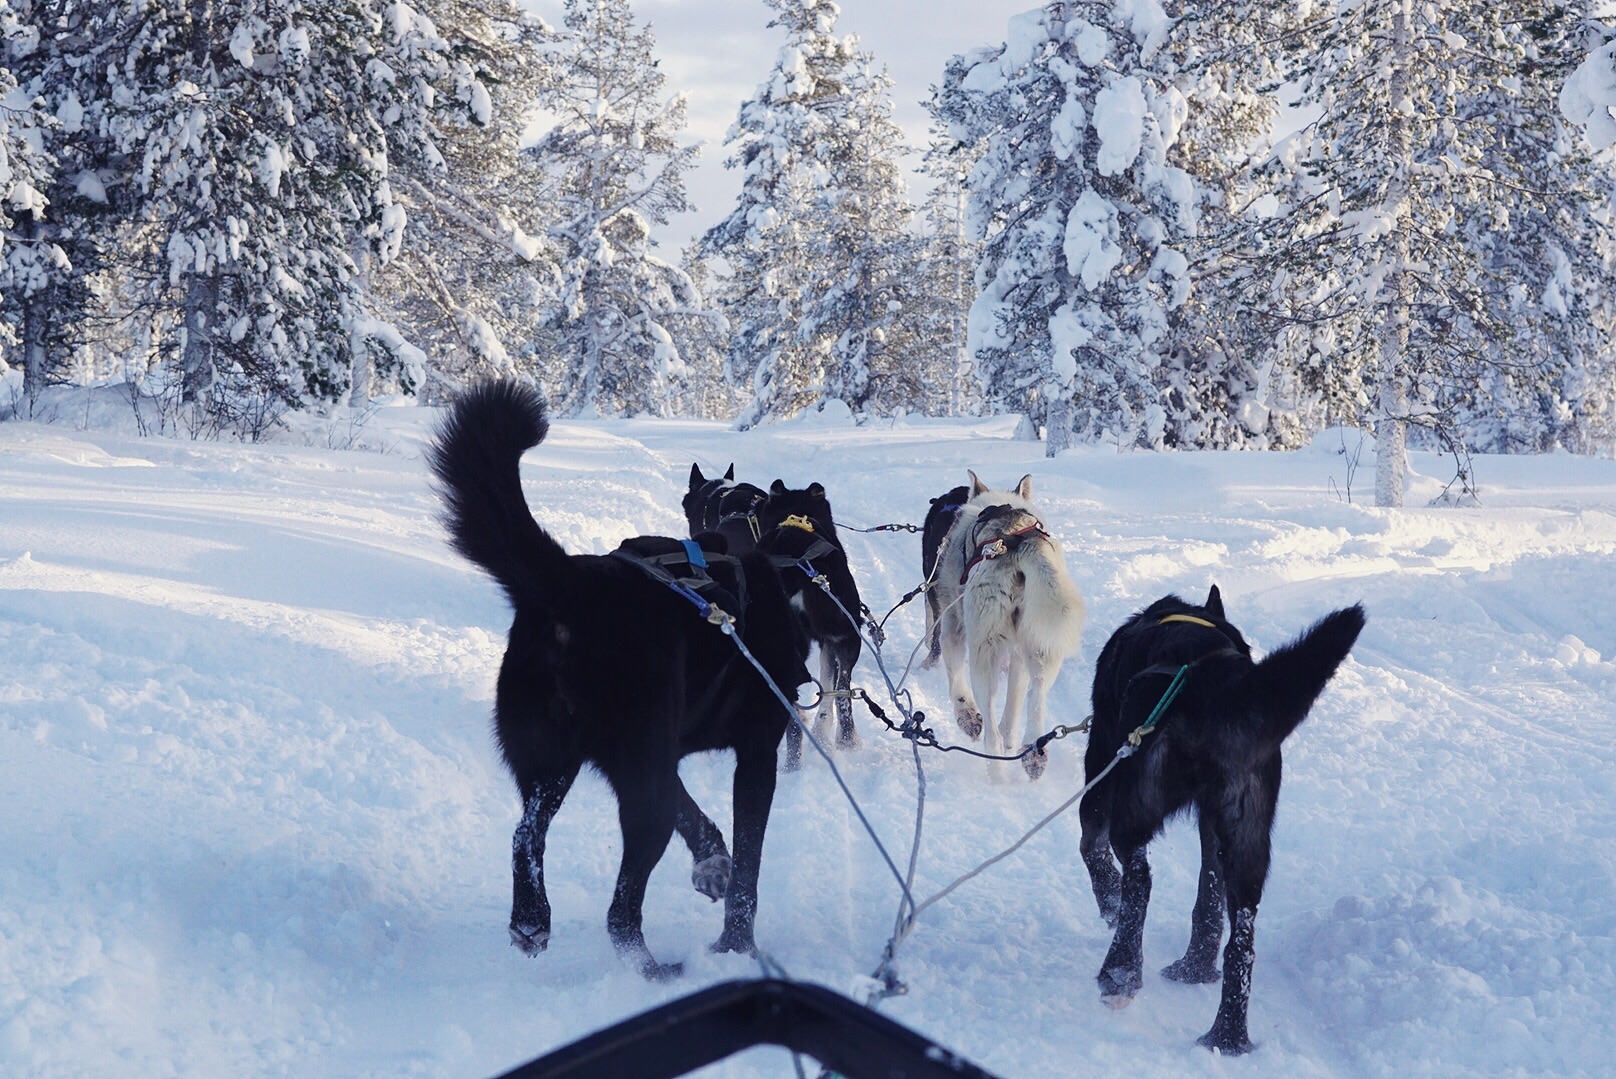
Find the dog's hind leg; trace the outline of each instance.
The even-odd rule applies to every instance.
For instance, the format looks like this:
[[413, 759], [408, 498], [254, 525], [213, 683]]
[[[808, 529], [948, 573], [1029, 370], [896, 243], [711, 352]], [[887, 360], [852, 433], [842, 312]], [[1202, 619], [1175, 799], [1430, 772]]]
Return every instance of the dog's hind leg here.
[[786, 755], [784, 765], [785, 771], [795, 771], [800, 769], [802, 761], [803, 729], [800, 722], [794, 721], [788, 725], [785, 733]]
[[673, 769], [653, 769], [607, 775], [618, 801], [623, 843], [622, 858], [612, 901], [607, 914], [608, 935], [619, 953], [635, 962], [641, 974], [651, 981], [665, 981], [682, 973], [682, 965], [657, 963], [647, 948], [643, 934], [643, 904], [648, 877], [664, 853], [674, 830], [677, 806], [677, 772]]
[[957, 613], [945, 611], [941, 631], [944, 662], [957, 724], [965, 735], [974, 740], [983, 733], [983, 718], [968, 682], [965, 631], [961, 618]]
[[576, 777], [577, 765], [569, 770], [554, 771], [544, 777], [519, 780], [524, 804], [523, 816], [513, 835], [512, 850], [513, 898], [509, 929], [512, 944], [531, 956], [545, 949], [551, 932], [551, 910], [544, 883], [544, 857], [548, 827]]
[[1210, 813], [1198, 813], [1201, 849], [1201, 865], [1196, 901], [1192, 912], [1190, 941], [1184, 956], [1161, 971], [1166, 979], [1191, 984], [1207, 984], [1218, 980], [1217, 952], [1222, 936], [1224, 921], [1225, 891], [1217, 853], [1217, 842]]
[[1114, 1009], [1126, 1006], [1137, 994], [1142, 984], [1142, 935], [1151, 889], [1151, 873], [1143, 842], [1124, 844], [1114, 838], [1113, 842], [1123, 865], [1119, 909], [1114, 937], [1097, 978], [1103, 1002]]
[[829, 746], [837, 699], [834, 694], [838, 680], [837, 666], [833, 646], [821, 639], [817, 644], [819, 659], [819, 681], [822, 697], [813, 729], [814, 736], [822, 746]]
[[1280, 780], [1280, 762], [1277, 754], [1271, 757], [1262, 772], [1234, 777], [1222, 792], [1215, 808], [1214, 830], [1221, 856], [1231, 934], [1224, 951], [1224, 968], [1220, 1004], [1211, 1028], [1198, 1043], [1227, 1055], [1239, 1055], [1253, 1048], [1248, 1031], [1248, 1011], [1254, 955], [1255, 921], [1270, 862], [1272, 824]]
[[860, 742], [854, 720], [851, 693], [852, 674], [861, 649], [860, 640], [855, 634], [834, 639], [830, 649], [834, 669], [835, 705], [838, 726], [837, 743], [842, 750], [859, 748]]
[[[1013, 742], [1013, 752], [1029, 749], [1044, 732], [1048, 689], [1048, 669], [1043, 654], [1033, 649], [1027, 656], [1028, 684], [1026, 696], [1027, 713], [1026, 724], [1019, 742]], [[1038, 750], [1029, 753], [1022, 758], [1022, 765], [1031, 780], [1035, 780], [1041, 777], [1047, 767], [1048, 759], [1047, 750]]]
[[724, 897], [732, 874], [733, 863], [721, 832], [694, 801], [680, 779], [678, 783], [675, 828], [689, 849], [693, 859], [692, 883], [697, 892], [715, 901]]
[[[999, 720], [997, 733], [998, 745], [994, 751], [1001, 755], [1010, 755], [1018, 752], [1020, 746], [1015, 737], [1021, 722], [1023, 699], [1029, 680], [1029, 671], [1019, 651], [1012, 649], [1009, 657], [1003, 713]], [[996, 780], [1004, 780], [1007, 776], [1006, 763], [994, 760], [990, 765], [990, 774]]]
[[1113, 859], [1109, 836], [1109, 822], [1105, 803], [1112, 796], [1109, 789], [1102, 786], [1083, 798], [1079, 807], [1081, 829], [1080, 852], [1090, 877], [1091, 885], [1100, 915], [1108, 927], [1115, 928], [1120, 904], [1121, 876]]
[[736, 766], [733, 789], [734, 847], [734, 872], [726, 899], [724, 926], [720, 937], [711, 947], [712, 951], [754, 954], [756, 950], [754, 931], [757, 903], [757, 886], [764, 838], [776, 785], [776, 752], [774, 746], [764, 743], [736, 745]]

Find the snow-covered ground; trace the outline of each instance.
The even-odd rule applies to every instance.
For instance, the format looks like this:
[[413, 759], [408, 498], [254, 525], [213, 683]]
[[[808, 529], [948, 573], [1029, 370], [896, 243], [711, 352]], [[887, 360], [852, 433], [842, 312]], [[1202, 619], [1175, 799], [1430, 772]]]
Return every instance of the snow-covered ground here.
[[[508, 851], [518, 804], [489, 735], [488, 709], [508, 616], [499, 592], [445, 547], [420, 457], [431, 413], [386, 408], [362, 432], [370, 451], [194, 443], [76, 430], [67, 407], [58, 424], [0, 422], [0, 1075], [471, 1075], [494, 1073], [694, 988], [758, 973], [749, 959], [708, 954], [721, 912], [688, 888], [688, 857], [676, 843], [651, 881], [645, 932], [659, 958], [686, 962], [683, 980], [650, 986], [612, 955], [603, 926], [619, 844], [610, 796], [598, 779], [582, 778], [556, 822], [549, 849], [556, 937], [533, 961], [507, 945]], [[692, 460], [756, 481], [825, 482], [844, 524], [914, 521], [969, 468], [1003, 486], [1027, 472], [1090, 608], [1083, 649], [1055, 683], [1052, 720], [1081, 720], [1095, 651], [1123, 616], [1170, 589], [1198, 597], [1213, 580], [1253, 644], [1271, 649], [1326, 610], [1362, 599], [1371, 619], [1357, 649], [1288, 748], [1273, 871], [1259, 920], [1250, 1057], [1222, 1060], [1192, 1044], [1211, 1022], [1218, 988], [1173, 985], [1155, 973], [1184, 947], [1195, 872], [1194, 830], [1180, 821], [1151, 849], [1156, 875], [1142, 994], [1117, 1014], [1100, 1005], [1093, 977], [1108, 942], [1078, 857], [1076, 813], [1061, 818], [1017, 855], [929, 910], [898, 956], [909, 994], [883, 1004], [886, 1013], [1005, 1076], [1612, 1074], [1616, 1039], [1616, 462], [1565, 457], [1478, 459], [1481, 508], [1384, 511], [1367, 506], [1373, 451], [1350, 463], [1359, 436], [1332, 433], [1298, 454], [1073, 452], [1049, 462], [1005, 420], [783, 425], [743, 434], [701, 421], [560, 423], [525, 468], [538, 517], [574, 551], [606, 552], [627, 534], [679, 532], [678, 499]], [[874, 967], [896, 912], [896, 888], [820, 760], [782, 779], [764, 855], [758, 939], [791, 975], [851, 992]], [[980, 761], [931, 753], [918, 891], [924, 897], [1011, 841], [1079, 786], [1081, 745], [1059, 741], [1043, 781], [991, 783]], [[860, 716], [865, 748], [837, 756], [852, 789], [900, 861], [913, 831], [916, 785], [908, 747]], [[916, 536], [846, 534], [867, 602], [881, 612], [920, 579]], [[685, 762], [691, 791], [727, 829], [727, 762], [717, 755]], [[758, 1048], [709, 1070], [723, 1076], [794, 1075], [784, 1051]], [[1447, 476], [1441, 460], [1417, 455], [1410, 506], [1423, 506]], [[893, 617], [890, 655], [898, 659], [920, 636], [919, 603]], [[941, 672], [912, 679], [919, 705], [944, 716]]]

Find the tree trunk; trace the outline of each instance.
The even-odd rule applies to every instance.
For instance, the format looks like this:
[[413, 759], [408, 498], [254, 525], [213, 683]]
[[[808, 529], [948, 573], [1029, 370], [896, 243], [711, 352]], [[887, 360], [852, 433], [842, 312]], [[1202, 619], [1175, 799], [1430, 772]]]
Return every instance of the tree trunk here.
[[217, 313], [218, 279], [210, 274], [191, 274], [184, 303], [182, 361], [182, 402], [209, 405], [216, 378], [212, 344], [212, 323]]
[[1376, 504], [1381, 507], [1402, 507], [1407, 474], [1406, 425], [1410, 405], [1405, 365], [1410, 332], [1411, 307], [1409, 198], [1413, 164], [1411, 123], [1403, 107], [1411, 92], [1413, 53], [1411, 0], [1398, 0], [1392, 23], [1389, 96], [1390, 110], [1387, 126], [1390, 172], [1385, 205], [1395, 220], [1389, 240], [1389, 268], [1375, 306], [1380, 314], [1378, 392], [1379, 402], [1376, 423]]
[[1072, 443], [1072, 415], [1070, 390], [1055, 383], [1047, 403], [1045, 419], [1046, 428], [1045, 443], [1045, 457], [1053, 457], [1069, 448]]

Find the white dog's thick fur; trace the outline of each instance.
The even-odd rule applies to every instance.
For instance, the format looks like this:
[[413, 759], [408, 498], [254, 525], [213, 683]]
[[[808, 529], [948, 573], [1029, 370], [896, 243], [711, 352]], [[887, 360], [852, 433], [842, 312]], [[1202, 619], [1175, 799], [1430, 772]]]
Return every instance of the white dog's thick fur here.
[[[1043, 731], [1047, 693], [1065, 658], [1078, 648], [1086, 613], [1082, 597], [1066, 570], [1060, 545], [1044, 531], [1031, 504], [1031, 475], [1024, 476], [1013, 491], [990, 490], [971, 472], [971, 498], [961, 510], [942, 548], [935, 587], [942, 614], [942, 650], [957, 722], [971, 739], [984, 733], [987, 752], [1012, 755]], [[995, 698], [999, 673], [1007, 674], [1007, 690], [1002, 714], [995, 729]], [[1037, 778], [1043, 771], [1044, 755], [1035, 753], [1022, 760], [1030, 776]], [[1019, 740], [1015, 737], [1025, 694], [1026, 725]]]

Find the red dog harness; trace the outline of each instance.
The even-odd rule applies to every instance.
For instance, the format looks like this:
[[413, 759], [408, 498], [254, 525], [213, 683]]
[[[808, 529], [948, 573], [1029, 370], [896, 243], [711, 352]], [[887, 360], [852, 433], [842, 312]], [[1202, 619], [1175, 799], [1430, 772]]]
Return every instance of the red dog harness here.
[[1047, 537], [1047, 532], [1042, 528], [1041, 523], [1036, 520], [1031, 524], [978, 545], [975, 555], [967, 561], [960, 578], [960, 585], [964, 585], [972, 569], [981, 562], [1003, 556], [1012, 549], [1009, 541], [1017, 540], [1026, 535], [1034, 532]]

